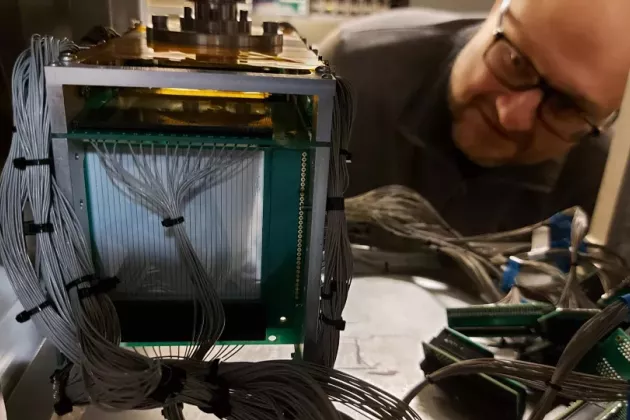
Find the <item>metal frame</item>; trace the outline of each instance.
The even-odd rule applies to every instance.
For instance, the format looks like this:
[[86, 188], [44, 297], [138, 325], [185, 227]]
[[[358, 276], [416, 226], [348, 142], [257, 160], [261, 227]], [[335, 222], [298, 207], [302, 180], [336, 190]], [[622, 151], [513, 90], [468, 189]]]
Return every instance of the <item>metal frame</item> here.
[[[337, 82], [328, 74], [289, 75], [162, 68], [147, 68], [131, 67], [127, 68], [83, 65], [70, 62], [63, 65], [53, 65], [45, 69], [47, 95], [52, 123], [52, 133], [68, 133], [63, 86], [105, 86], [116, 87], [202, 89], [226, 91], [244, 91], [317, 96], [318, 100], [316, 111], [316, 143], [331, 143], [333, 105]], [[308, 274], [306, 290], [304, 336], [304, 356], [308, 361], [316, 352], [324, 232], [330, 151], [329, 147], [315, 147], [312, 170], [312, 194], [313, 200], [310, 221], [309, 249], [306, 269]], [[83, 149], [77, 141], [60, 138], [54, 138], [53, 145], [56, 178], [62, 192], [72, 204], [89, 241], [89, 222], [85, 204], [84, 161]]]
[[589, 233], [589, 239], [593, 242], [609, 246], [626, 259], [630, 258], [630, 245], [627, 240], [630, 226], [630, 169], [630, 77], [618, 120], [615, 125], [614, 136], [610, 146], [607, 164], [603, 177]]

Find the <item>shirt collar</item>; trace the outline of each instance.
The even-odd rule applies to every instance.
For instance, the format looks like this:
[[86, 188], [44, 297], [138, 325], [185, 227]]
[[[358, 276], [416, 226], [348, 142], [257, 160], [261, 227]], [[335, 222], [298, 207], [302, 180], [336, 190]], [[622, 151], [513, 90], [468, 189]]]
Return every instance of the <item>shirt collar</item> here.
[[449, 35], [450, 39], [447, 48], [438, 48], [430, 62], [436, 63], [435, 67], [427, 73], [427, 77], [421, 79], [418, 88], [408, 100], [401, 117], [399, 132], [415, 144], [423, 148], [425, 153], [433, 153], [433, 157], [443, 160], [442, 164], [452, 166], [453, 170], [457, 171], [463, 181], [473, 177], [482, 178], [490, 182], [545, 193], [552, 192], [564, 167], [565, 157], [533, 165], [517, 165], [492, 168], [484, 168], [474, 164], [455, 146], [452, 136], [452, 114], [449, 108], [448, 99], [451, 70], [455, 59], [464, 46], [479, 28], [478, 20], [456, 29]]

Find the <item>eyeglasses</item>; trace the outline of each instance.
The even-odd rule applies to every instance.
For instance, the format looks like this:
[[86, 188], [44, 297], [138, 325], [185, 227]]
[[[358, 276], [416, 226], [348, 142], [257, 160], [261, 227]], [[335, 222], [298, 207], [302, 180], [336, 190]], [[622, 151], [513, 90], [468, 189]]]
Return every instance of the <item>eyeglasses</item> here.
[[489, 70], [505, 87], [515, 92], [537, 89], [543, 91], [543, 98], [537, 110], [539, 119], [552, 132], [566, 141], [575, 142], [587, 136], [598, 136], [610, 127], [618, 117], [619, 111], [615, 111], [607, 117], [601, 118], [594, 117], [577, 104], [573, 98], [566, 94], [551, 87], [538, 72], [532, 63], [504, 34], [503, 21], [512, 0], [504, 0], [499, 11], [499, 20], [493, 41], [484, 54], [484, 60]]

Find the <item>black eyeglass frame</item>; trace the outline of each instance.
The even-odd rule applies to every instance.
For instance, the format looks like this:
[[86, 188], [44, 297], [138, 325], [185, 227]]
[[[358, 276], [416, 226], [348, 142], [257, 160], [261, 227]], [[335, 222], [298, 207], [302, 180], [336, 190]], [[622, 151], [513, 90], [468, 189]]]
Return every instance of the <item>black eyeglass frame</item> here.
[[599, 136], [610, 128], [618, 118], [619, 114], [619, 110], [614, 111], [600, 123], [595, 123], [590, 119], [585, 111], [567, 95], [551, 86], [532, 65], [537, 74], [538, 83], [532, 84], [516, 85], [507, 80], [495, 73], [492, 66], [488, 62], [487, 56], [497, 42], [504, 41], [520, 55], [531, 63], [526, 55], [522, 53], [516, 45], [507, 38], [504, 31], [504, 20], [512, 0], [503, 0], [499, 12], [498, 23], [493, 35], [493, 40], [487, 48], [483, 56], [485, 64], [495, 77], [507, 88], [515, 92], [521, 92], [536, 89], [542, 90], [543, 98], [537, 109], [538, 118], [554, 133], [561, 138], [565, 138], [566, 136], [554, 129], [552, 124], [547, 122], [541, 112], [544, 104], [549, 98], [555, 95], [562, 97], [571, 101], [573, 107], [580, 112], [580, 116], [588, 127], [590, 127], [590, 132], [584, 134], [593, 137]]

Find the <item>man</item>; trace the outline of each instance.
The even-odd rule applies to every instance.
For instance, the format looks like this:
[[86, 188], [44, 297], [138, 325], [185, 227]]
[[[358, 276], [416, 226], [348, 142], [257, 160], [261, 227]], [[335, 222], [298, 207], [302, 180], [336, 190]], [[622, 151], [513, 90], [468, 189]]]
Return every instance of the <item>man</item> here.
[[498, 0], [486, 20], [455, 18], [451, 15], [423, 10], [403, 10], [350, 23], [322, 45], [322, 52], [337, 74], [352, 82], [358, 103], [350, 150], [353, 156], [349, 197], [384, 185], [402, 184], [413, 188], [430, 201], [453, 227], [466, 234], [505, 230], [537, 222], [565, 208], [577, 205], [592, 213], [607, 155], [609, 140], [607, 135], [619, 108], [630, 68], [630, 43], [626, 35], [630, 12], [630, 0], [553, 0]]

